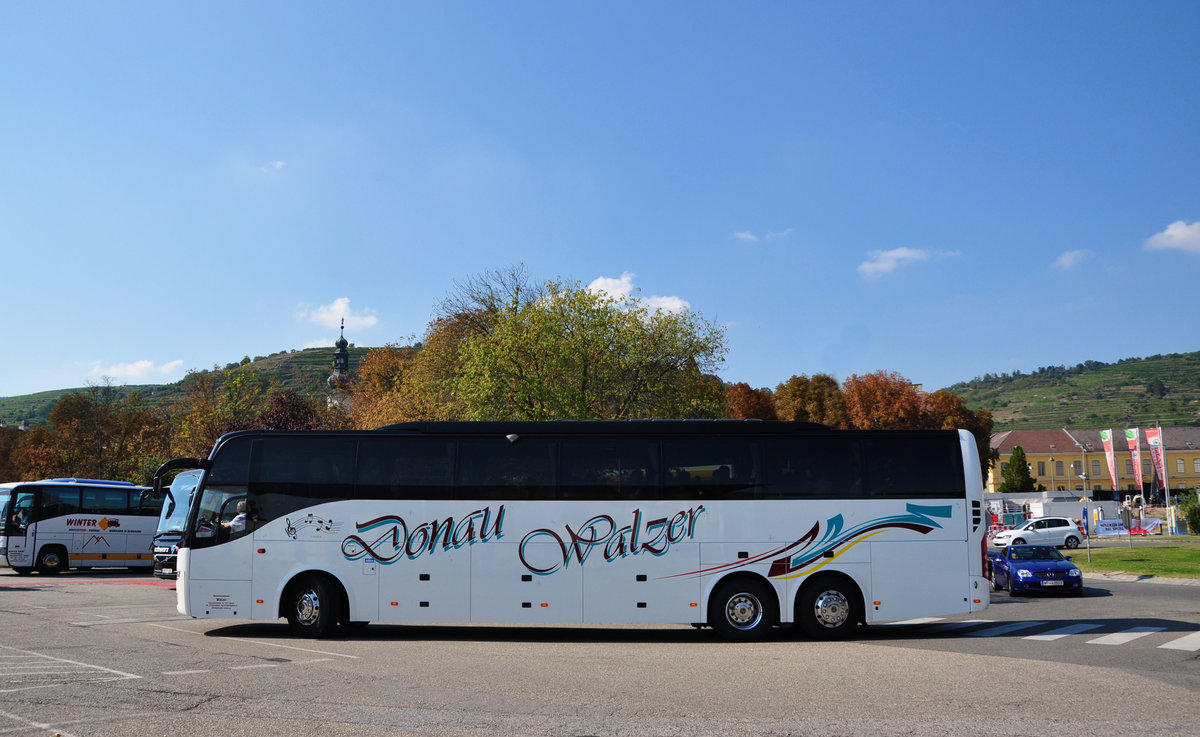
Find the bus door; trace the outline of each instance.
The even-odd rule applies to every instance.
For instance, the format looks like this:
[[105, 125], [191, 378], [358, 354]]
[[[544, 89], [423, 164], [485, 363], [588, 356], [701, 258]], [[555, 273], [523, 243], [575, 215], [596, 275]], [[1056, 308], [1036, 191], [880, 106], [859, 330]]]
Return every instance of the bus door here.
[[33, 565], [33, 556], [36, 550], [36, 534], [37, 526], [34, 522], [34, 512], [36, 508], [36, 489], [18, 490], [13, 493], [8, 517], [5, 528], [7, 547], [7, 556], [10, 567], [29, 567]]

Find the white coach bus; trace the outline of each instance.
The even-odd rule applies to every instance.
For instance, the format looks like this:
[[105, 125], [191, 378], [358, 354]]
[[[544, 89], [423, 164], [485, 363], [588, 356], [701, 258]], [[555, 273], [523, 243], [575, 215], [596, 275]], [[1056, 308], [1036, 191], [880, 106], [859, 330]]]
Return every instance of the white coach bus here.
[[0, 554], [17, 573], [27, 574], [35, 570], [46, 575], [53, 575], [70, 568], [112, 567], [149, 568], [153, 565], [152, 541], [163, 502], [150, 498], [150, 489], [126, 482], [88, 479], [63, 478], [16, 484], [7, 490], [7, 503]]
[[339, 623], [675, 623], [710, 626], [729, 640], [761, 639], [776, 625], [793, 624], [814, 638], [845, 637], [860, 624], [980, 611], [989, 605], [984, 563], [986, 526], [981, 497], [983, 484], [974, 437], [964, 431], [839, 431], [807, 423], [744, 421], [560, 421], [554, 422], [406, 423], [369, 431], [244, 431], [222, 436], [207, 459], [177, 459], [164, 464], [155, 479], [182, 468], [204, 469], [178, 549], [178, 611], [197, 618], [286, 619], [296, 635], [323, 636]]

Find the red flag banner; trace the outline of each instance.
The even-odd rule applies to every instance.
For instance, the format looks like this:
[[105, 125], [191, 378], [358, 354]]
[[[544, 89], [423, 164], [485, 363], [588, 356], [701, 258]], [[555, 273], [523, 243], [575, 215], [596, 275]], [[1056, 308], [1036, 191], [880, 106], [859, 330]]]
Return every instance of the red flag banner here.
[[1162, 432], [1160, 428], [1148, 428], [1146, 431], [1147, 441], [1153, 465], [1159, 477], [1164, 494], [1169, 494], [1169, 487], [1167, 479], [1165, 459]]
[[1102, 441], [1112, 485], [1112, 490], [1117, 492], [1118, 486], [1112, 433], [1112, 429], [1099, 431], [1100, 436]]
[[1128, 449], [1130, 453], [1132, 463], [1132, 467], [1139, 491], [1143, 488], [1143, 475], [1140, 460], [1140, 435], [1137, 428], [1125, 429], [1125, 436]]

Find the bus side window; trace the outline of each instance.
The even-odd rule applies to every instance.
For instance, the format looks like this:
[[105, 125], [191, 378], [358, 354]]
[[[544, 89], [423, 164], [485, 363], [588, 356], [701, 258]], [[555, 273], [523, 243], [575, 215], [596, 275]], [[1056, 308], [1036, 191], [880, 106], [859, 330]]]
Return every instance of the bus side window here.
[[67, 487], [45, 486], [40, 489], [41, 499], [37, 521], [63, 516], [80, 513], [80, 489], [76, 487]]
[[955, 436], [950, 435], [920, 435], [879, 434], [862, 437], [869, 496], [895, 498], [932, 497], [964, 498], [965, 492], [961, 456]]
[[460, 448], [459, 479], [457, 495], [461, 498], [492, 500], [550, 499], [554, 497], [555, 482], [554, 461], [555, 444], [549, 441], [533, 438], [523, 438], [511, 443], [505, 438], [462, 441]]
[[768, 498], [855, 498], [862, 495], [862, 474], [857, 442], [851, 437], [801, 437], [766, 442]]

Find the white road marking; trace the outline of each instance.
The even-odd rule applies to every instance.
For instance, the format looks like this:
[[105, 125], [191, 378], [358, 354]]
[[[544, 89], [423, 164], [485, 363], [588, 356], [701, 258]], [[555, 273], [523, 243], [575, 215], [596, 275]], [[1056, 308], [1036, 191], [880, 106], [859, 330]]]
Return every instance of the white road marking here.
[[61, 737], [76, 737], [73, 733], [67, 732], [51, 724], [32, 721], [14, 714], [0, 710], [0, 715], [26, 727], [16, 731], [25, 731], [25, 728], [29, 728], [48, 731], [53, 730], [55, 734]]
[[1121, 645], [1153, 633], [1162, 631], [1166, 628], [1158, 627], [1135, 627], [1122, 632], [1109, 634], [1099, 638], [1089, 640], [1087, 644], [1117, 645]]
[[1159, 646], [1159, 648], [1189, 651], [1195, 651], [1200, 650], [1200, 632], [1195, 632]]
[[1098, 623], [1077, 623], [1060, 628], [1043, 634], [1028, 636], [1024, 638], [1028, 640], [1045, 641], [1053, 641], [1074, 634], [1076, 634], [1100, 628], [1102, 625]]
[[1025, 629], [1041, 626], [1047, 623], [1043, 621], [1025, 621], [1021, 622], [1012, 622], [978, 631], [968, 632], [967, 636], [984, 637], [991, 637], [998, 636]]
[[[218, 638], [234, 642], [255, 644], [294, 650], [322, 655], [326, 655], [351, 659], [359, 659], [359, 656], [345, 654], [286, 645], [278, 643], [249, 640], [244, 638], [226, 637]], [[172, 630], [198, 636], [200, 633], [159, 624], [149, 623], [149, 626]]]

